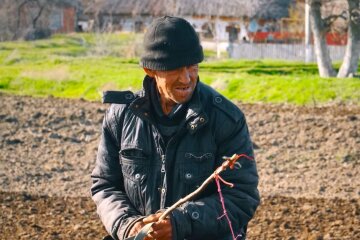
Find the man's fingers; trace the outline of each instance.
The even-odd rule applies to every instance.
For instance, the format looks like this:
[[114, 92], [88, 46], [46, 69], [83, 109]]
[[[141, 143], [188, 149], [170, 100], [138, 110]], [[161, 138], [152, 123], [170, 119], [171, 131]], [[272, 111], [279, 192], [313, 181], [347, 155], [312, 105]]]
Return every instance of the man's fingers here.
[[152, 214], [142, 220], [144, 224], [146, 224], [158, 221], [158, 220], [162, 213], [155, 213], [157, 214]]
[[166, 239], [171, 239], [172, 231], [172, 229], [171, 224], [169, 219], [164, 220], [160, 221], [159, 221], [153, 224], [152, 227], [151, 231], [148, 234], [151, 238], [159, 240]]
[[162, 237], [170, 235], [171, 231], [171, 229], [169, 228], [165, 228], [167, 229], [158, 229], [160, 230], [150, 232], [148, 235], [155, 239], [161, 239]]
[[137, 235], [137, 234], [142, 228], [145, 224], [141, 221], [138, 222], [137, 221], [131, 229], [128, 235], [129, 236], [133, 236]]
[[168, 218], [164, 220], [159, 221], [159, 219], [162, 214], [163, 213], [158, 213], [150, 215], [148, 217], [144, 218], [142, 222], [145, 224], [152, 223], [152, 225], [148, 233], [144, 239], [145, 240], [155, 240], [153, 239], [160, 240], [168, 240], [172, 239], [172, 228], [170, 219]]
[[153, 238], [147, 235], [147, 236], [144, 237], [143, 240], [153, 240]]
[[153, 224], [152, 227], [153, 231], [157, 231], [159, 230], [167, 227], [171, 224], [169, 219], [165, 219], [165, 220], [158, 221]]
[[142, 221], [144, 224], [153, 223], [151, 222], [155, 222], [159, 219], [154, 215], [149, 215], [149, 216], [143, 219]]

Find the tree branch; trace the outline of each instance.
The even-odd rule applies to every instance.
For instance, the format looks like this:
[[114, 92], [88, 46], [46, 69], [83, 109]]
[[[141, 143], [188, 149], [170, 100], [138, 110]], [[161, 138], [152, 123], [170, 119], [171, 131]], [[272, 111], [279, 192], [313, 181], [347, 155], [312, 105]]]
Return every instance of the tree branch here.
[[15, 32], [14, 38], [16, 38], [18, 34], [18, 32], [20, 28], [20, 22], [21, 18], [20, 20], [21, 17], [20, 16], [22, 7], [29, 1], [25, 0], [23, 2], [18, 5], [17, 10], [17, 17], [16, 30], [16, 34]]
[[350, 19], [354, 24], [359, 25], [360, 25], [360, 8], [355, 8], [357, 9], [352, 9], [350, 13]]
[[341, 14], [334, 14], [322, 19], [325, 29], [328, 30], [333, 23], [339, 18], [341, 18], [345, 20], [347, 20], [346, 13], [348, 12], [344, 10]]
[[37, 21], [41, 15], [44, 8], [45, 8], [45, 4], [41, 5], [39, 1], [37, 0], [35, 0], [35, 1], [40, 9], [35, 17], [33, 18], [32, 23], [34, 30], [36, 27], [36, 25]]
[[162, 214], [159, 219], [159, 221], [163, 220], [175, 209], [186, 202], [191, 200], [192, 199], [206, 188], [206, 186], [212, 182], [215, 177], [228, 168], [233, 169], [236, 162], [240, 157], [245, 157], [251, 159], [251, 158], [243, 154], [235, 154], [231, 157], [225, 157], [225, 160], [222, 165], [215, 170], [202, 184], [201, 186], [191, 193], [183, 198], [179, 200], [164, 212]]

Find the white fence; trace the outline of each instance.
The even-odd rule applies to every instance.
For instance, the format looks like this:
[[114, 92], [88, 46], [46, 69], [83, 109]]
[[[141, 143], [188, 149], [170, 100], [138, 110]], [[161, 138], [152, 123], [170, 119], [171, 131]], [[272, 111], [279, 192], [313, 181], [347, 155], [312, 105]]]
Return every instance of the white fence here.
[[[230, 58], [241, 59], [277, 59], [297, 61], [305, 61], [305, 45], [295, 44], [254, 44], [247, 43], [243, 44], [236, 44], [230, 45], [228, 50]], [[334, 61], [342, 61], [345, 51], [345, 46], [328, 46], [329, 48], [331, 59]], [[311, 54], [310, 61], [316, 61], [315, 53], [313, 45], [310, 51]]]

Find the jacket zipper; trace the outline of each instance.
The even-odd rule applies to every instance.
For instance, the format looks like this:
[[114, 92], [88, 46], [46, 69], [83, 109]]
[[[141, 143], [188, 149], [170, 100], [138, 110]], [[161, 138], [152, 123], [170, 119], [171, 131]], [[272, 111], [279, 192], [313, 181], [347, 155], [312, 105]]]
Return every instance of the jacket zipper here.
[[161, 167], [160, 171], [161, 177], [161, 182], [160, 180], [161, 185], [158, 189], [160, 193], [160, 209], [163, 209], [165, 205], [166, 179], [166, 150], [165, 148], [165, 153], [162, 147], [163, 146], [165, 145], [161, 135], [157, 128], [155, 126], [154, 128], [159, 136], [159, 140], [158, 145], [160, 154], [161, 162]]
[[161, 169], [161, 182], [162, 184], [160, 192], [160, 207], [162, 210], [165, 206], [165, 202], [166, 186], [166, 168], [165, 164], [166, 160], [166, 155], [162, 154], [161, 157], [162, 162]]
[[162, 164], [161, 169], [161, 173], [164, 174], [165, 174], [166, 171], [165, 166], [165, 162], [166, 156], [165, 155], [161, 155]]
[[165, 145], [162, 137], [160, 133], [156, 127], [154, 127], [160, 137], [160, 139], [162, 142], [163, 143], [161, 145], [159, 141], [159, 146], [161, 157], [161, 162], [162, 160], [161, 167], [161, 181], [162, 185], [159, 189], [160, 193], [160, 209], [164, 209], [165, 208], [166, 198], [166, 172], [166, 157], [169, 143], [176, 140], [178, 137], [185, 128], [183, 127], [185, 126], [187, 121], [181, 123], [177, 132], [173, 137], [171, 137], [165, 147], [165, 154], [161, 146], [162, 145], [164, 146]]

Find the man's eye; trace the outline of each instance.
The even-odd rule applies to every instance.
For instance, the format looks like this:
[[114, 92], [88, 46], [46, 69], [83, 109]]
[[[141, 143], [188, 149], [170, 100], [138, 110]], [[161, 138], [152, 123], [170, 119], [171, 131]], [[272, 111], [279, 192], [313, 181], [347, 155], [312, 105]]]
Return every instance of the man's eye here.
[[169, 75], [171, 75], [177, 73], [177, 70], [167, 70], [163, 71], [163, 72]]
[[167, 72], [169, 73], [168, 74], [174, 75], [172, 74], [177, 74], [178, 71], [176, 70], [171, 70]]

